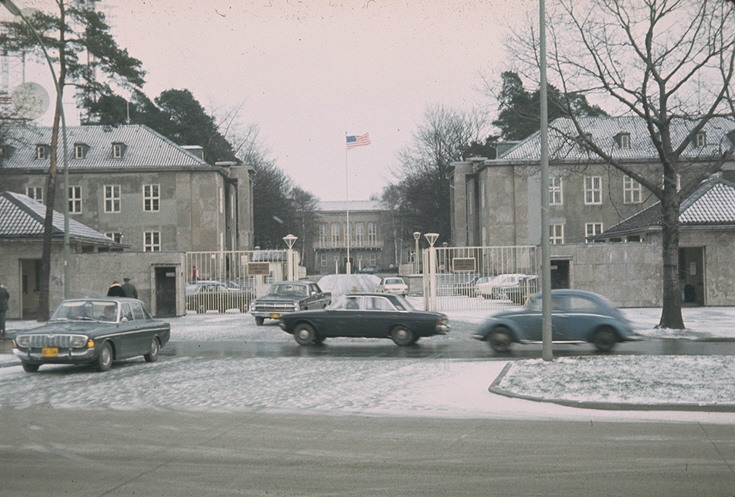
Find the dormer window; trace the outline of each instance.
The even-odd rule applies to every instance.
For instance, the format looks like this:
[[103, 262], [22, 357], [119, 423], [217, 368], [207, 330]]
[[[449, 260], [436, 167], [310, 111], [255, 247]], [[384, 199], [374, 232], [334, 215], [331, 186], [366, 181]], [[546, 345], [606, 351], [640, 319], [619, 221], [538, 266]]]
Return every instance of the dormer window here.
[[15, 149], [13, 146], [9, 145], [3, 145], [1, 146], [0, 147], [0, 160], [4, 160], [10, 158], [12, 155]]
[[624, 132], [616, 134], [614, 138], [617, 144], [620, 149], [630, 149], [630, 133]]
[[695, 141], [696, 147], [701, 148], [706, 146], [707, 144], [706, 136], [706, 132], [698, 132], [695, 138]]
[[126, 149], [126, 145], [123, 143], [113, 143], [112, 146], [112, 157], [115, 159], [122, 159], [124, 155]]
[[81, 143], [75, 143], [74, 148], [74, 158], [77, 159], [85, 159], [89, 147], [87, 144]]
[[50, 146], [43, 144], [39, 144], [37, 145], [36, 146], [36, 159], [39, 160], [44, 160], [49, 158], [50, 154]]

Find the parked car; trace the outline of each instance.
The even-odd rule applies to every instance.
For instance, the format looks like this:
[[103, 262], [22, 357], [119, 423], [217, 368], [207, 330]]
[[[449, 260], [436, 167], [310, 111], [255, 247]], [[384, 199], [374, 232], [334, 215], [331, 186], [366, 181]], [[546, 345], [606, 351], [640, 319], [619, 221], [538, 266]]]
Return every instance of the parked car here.
[[456, 295], [461, 295], [471, 297], [476, 297], [476, 286], [482, 276], [472, 273], [455, 273], [455, 279], [453, 285], [453, 293]]
[[222, 313], [229, 309], [237, 309], [243, 312], [247, 312], [251, 301], [255, 296], [255, 292], [253, 288], [243, 288], [231, 281], [200, 280], [195, 283], [187, 284], [185, 288], [186, 300], [186, 309], [200, 313], [204, 313], [210, 310], [216, 310]]
[[256, 325], [262, 325], [266, 318], [279, 319], [285, 314], [301, 310], [316, 309], [322, 309], [331, 303], [331, 293], [322, 291], [318, 284], [310, 281], [283, 281], [270, 286], [267, 294], [252, 301], [249, 312], [254, 316]]
[[401, 295], [406, 296], [408, 293], [408, 286], [402, 278], [398, 277], [384, 277], [380, 282], [376, 288], [376, 292], [392, 293]]
[[366, 266], [359, 270], [359, 273], [364, 274], [376, 274], [377, 272], [377, 268], [373, 266]]
[[170, 339], [170, 324], [154, 319], [143, 302], [135, 299], [121, 298], [88, 298], [63, 300], [46, 325], [18, 333], [12, 342], [13, 352], [21, 361], [23, 369], [27, 372], [36, 372], [42, 364], [94, 364], [101, 371], [110, 370], [113, 361], [142, 355], [146, 362], [155, 362], [161, 349]]
[[481, 296], [487, 299], [495, 299], [510, 300], [517, 304], [521, 304], [525, 302], [529, 295], [532, 295], [537, 290], [536, 285], [537, 279], [537, 275], [513, 274], [503, 274], [495, 277], [486, 277], [478, 279], [475, 285], [476, 296]]
[[297, 343], [301, 345], [318, 344], [331, 337], [391, 338], [397, 345], [403, 346], [413, 344], [421, 338], [446, 333], [451, 329], [446, 315], [440, 313], [415, 310], [405, 298], [399, 295], [386, 293], [350, 293], [338, 296], [327, 309], [295, 312], [283, 315], [278, 324], [285, 331], [293, 335]]
[[[619, 310], [607, 298], [594, 293], [578, 290], [551, 290], [552, 320], [552, 342], [568, 344], [591, 343], [600, 351], [606, 352], [611, 350], [618, 342], [642, 339], [633, 331], [630, 323]], [[542, 343], [542, 303], [541, 292], [532, 297], [523, 309], [499, 312], [488, 319], [472, 337], [487, 342], [496, 352], [507, 352], [512, 343]]]

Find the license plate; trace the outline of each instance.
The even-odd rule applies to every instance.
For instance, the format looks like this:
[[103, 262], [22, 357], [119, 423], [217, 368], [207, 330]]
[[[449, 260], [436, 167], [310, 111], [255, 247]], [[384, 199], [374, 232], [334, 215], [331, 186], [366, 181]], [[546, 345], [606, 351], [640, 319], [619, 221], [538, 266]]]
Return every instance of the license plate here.
[[42, 348], [42, 357], [57, 357], [58, 355], [58, 348], [54, 348], [48, 347], [46, 348]]
[[270, 316], [271, 319], [278, 319], [280, 318], [280, 314], [278, 313], [271, 313]]

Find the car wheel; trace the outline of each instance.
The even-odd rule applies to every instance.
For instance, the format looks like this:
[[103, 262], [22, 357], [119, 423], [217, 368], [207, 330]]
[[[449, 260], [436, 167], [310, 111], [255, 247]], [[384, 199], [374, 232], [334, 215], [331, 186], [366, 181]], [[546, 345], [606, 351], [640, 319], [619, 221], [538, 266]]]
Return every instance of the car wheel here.
[[606, 326], [597, 330], [594, 335], [593, 339], [593, 343], [597, 349], [601, 352], [608, 352], [614, 347], [618, 340], [614, 330], [611, 327]]
[[298, 324], [295, 329], [293, 333], [294, 337], [298, 344], [303, 346], [312, 344], [317, 339], [316, 334], [312, 326], [308, 324]]
[[255, 322], [257, 326], [262, 326], [264, 323], [264, 319], [266, 318], [260, 317], [255, 317]]
[[402, 325], [400, 325], [393, 328], [391, 332], [391, 338], [394, 342], [396, 344], [400, 346], [405, 346], [410, 344], [415, 343], [416, 339], [415, 334], [408, 328]]
[[156, 362], [158, 358], [160, 348], [159, 345], [158, 339], [154, 337], [151, 342], [150, 346], [149, 353], [144, 355], [145, 362]]
[[510, 329], [500, 325], [491, 332], [487, 340], [491, 348], [496, 352], [504, 353], [509, 351], [512, 342]]
[[37, 372], [40, 366], [39, 364], [32, 364], [24, 362], [22, 364], [23, 371], [31, 373], [33, 372]]
[[327, 337], [317, 335], [314, 339], [312, 343], [318, 345], [323, 343], [326, 338]]
[[101, 372], [107, 371], [111, 368], [113, 355], [112, 352], [112, 346], [108, 343], [104, 343], [97, 359], [97, 369]]

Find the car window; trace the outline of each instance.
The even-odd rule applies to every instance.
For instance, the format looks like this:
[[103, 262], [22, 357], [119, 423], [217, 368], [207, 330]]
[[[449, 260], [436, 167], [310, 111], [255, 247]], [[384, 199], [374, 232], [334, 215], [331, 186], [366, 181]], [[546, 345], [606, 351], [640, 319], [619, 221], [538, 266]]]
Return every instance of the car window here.
[[[552, 312], [564, 310], [564, 298], [560, 296], [556, 296], [552, 295], [551, 300], [551, 308]], [[535, 297], [529, 300], [528, 307], [533, 310], [540, 312], [542, 311], [543, 303], [542, 297], [538, 296], [540, 297]]]
[[597, 303], [585, 297], [578, 296], [574, 296], [569, 299], [569, 304], [570, 310], [575, 311], [596, 311], [599, 309]]
[[390, 311], [395, 310], [395, 308], [388, 298], [380, 297], [368, 297], [366, 307], [367, 310]]
[[135, 318], [133, 318], [133, 313], [129, 303], [123, 303], [123, 317], [130, 321], [131, 321]]
[[145, 319], [145, 315], [140, 304], [136, 303], [131, 303], [131, 307], [132, 307], [135, 320], [143, 320]]

